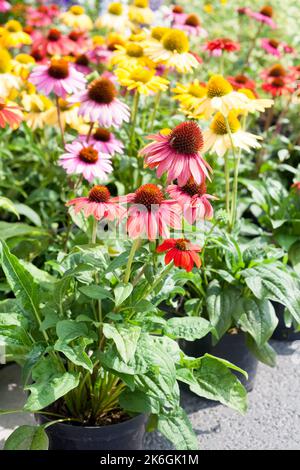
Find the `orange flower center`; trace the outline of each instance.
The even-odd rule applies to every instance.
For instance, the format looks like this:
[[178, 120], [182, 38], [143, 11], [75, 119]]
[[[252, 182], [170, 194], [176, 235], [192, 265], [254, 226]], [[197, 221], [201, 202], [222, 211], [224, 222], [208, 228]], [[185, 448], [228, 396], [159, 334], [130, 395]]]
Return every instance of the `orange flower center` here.
[[72, 40], [72, 41], [77, 42], [82, 35], [82, 33], [75, 31], [71, 31], [73, 32], [70, 32], [68, 37], [70, 37], [68, 38]]
[[271, 6], [267, 5], [268, 6], [264, 6], [260, 11], [261, 14], [270, 18], [273, 16], [273, 8]]
[[117, 94], [116, 88], [110, 80], [106, 78], [98, 78], [91, 83], [89, 87], [88, 94], [89, 98], [99, 104], [109, 104], [113, 101]]
[[188, 121], [183, 123], [182, 123], [175, 127], [169, 136], [169, 141], [172, 148], [178, 153], [189, 155], [194, 154], [200, 151], [203, 147], [203, 136], [200, 128], [196, 122], [192, 121]]
[[93, 136], [95, 140], [103, 142], [108, 142], [110, 139], [111, 133], [107, 130], [103, 128], [98, 128], [95, 132]]
[[5, 109], [6, 106], [5, 103], [0, 103], [0, 110], [1, 112], [4, 108]]
[[206, 193], [206, 187], [205, 182], [200, 183], [202, 184], [197, 184], [192, 177], [191, 177], [186, 184], [182, 187], [180, 189], [184, 192], [190, 196], [198, 195], [200, 196]]
[[135, 192], [135, 194], [134, 203], [144, 205], [147, 209], [149, 211], [151, 210], [151, 206], [154, 205], [160, 205], [164, 199], [162, 191], [155, 185], [150, 183], [142, 186], [138, 189]]
[[247, 83], [248, 79], [245, 75], [239, 74], [241, 75], [237, 75], [235, 78], [235, 81], [238, 83], [243, 84]]
[[284, 67], [280, 64], [274, 64], [276, 65], [272, 66], [269, 72], [269, 76], [274, 77], [282, 77], [286, 75], [286, 72]]
[[182, 7], [178, 5], [177, 5], [175, 6], [174, 6], [172, 11], [174, 12], [172, 13], [182, 14], [184, 11], [183, 7]]
[[88, 57], [84, 54], [83, 54], [81, 55], [80, 55], [76, 58], [75, 63], [78, 65], [84, 66], [88, 66], [89, 65], [89, 61]]
[[284, 87], [285, 83], [283, 79], [281, 77], [277, 77], [272, 80], [272, 86], [276, 88], [280, 88]]
[[99, 185], [95, 185], [90, 191], [88, 197], [91, 202], [103, 203], [107, 203], [109, 201], [110, 197], [110, 193], [106, 186]]
[[97, 150], [92, 147], [93, 146], [87, 146], [89, 147], [84, 147], [80, 152], [79, 154], [79, 158], [84, 162], [89, 164], [93, 164], [97, 162], [99, 157], [98, 154]]
[[276, 49], [277, 49], [280, 43], [278, 43], [280, 42], [274, 39], [269, 39], [269, 45]]
[[61, 32], [59, 30], [55, 29], [51, 29], [48, 33], [48, 35], [47, 37], [49, 41], [54, 42], [58, 41], [61, 37]]
[[180, 239], [176, 240], [176, 246], [175, 244], [176, 249], [180, 250], [181, 251], [187, 251], [188, 249], [188, 245], [190, 241], [186, 239]]
[[63, 59], [52, 59], [50, 67], [48, 69], [48, 74], [53, 78], [59, 79], [63, 79], [67, 78], [69, 74], [68, 63], [68, 62]]
[[186, 25], [196, 27], [200, 26], [200, 21], [199, 17], [195, 14], [191, 14], [186, 18], [185, 23]]

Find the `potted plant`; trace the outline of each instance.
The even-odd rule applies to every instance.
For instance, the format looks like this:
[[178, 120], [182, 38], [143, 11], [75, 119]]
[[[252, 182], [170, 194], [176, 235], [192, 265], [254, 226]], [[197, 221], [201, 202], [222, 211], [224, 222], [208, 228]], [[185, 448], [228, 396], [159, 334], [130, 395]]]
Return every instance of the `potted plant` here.
[[112, 260], [102, 245], [77, 246], [56, 265], [58, 272], [55, 276], [21, 262], [10, 252], [5, 242], [1, 242], [1, 264], [15, 298], [0, 304], [0, 338], [5, 341], [16, 361], [22, 364], [24, 389], [29, 393], [23, 411], [36, 413], [37, 426], [20, 426], [7, 440], [5, 449], [46, 449], [50, 443], [50, 449], [103, 449], [108, 450], [141, 448], [147, 421], [147, 430], [157, 429], [180, 449], [196, 449], [197, 442], [190, 423], [179, 403], [180, 397], [178, 381], [185, 382], [200, 396], [219, 401], [241, 412], [246, 410], [246, 391], [230, 370], [241, 370], [227, 362], [209, 355], [196, 359], [183, 354], [176, 340], [182, 338], [189, 340], [200, 339], [213, 328], [207, 320], [200, 318], [181, 318], [165, 320], [157, 307], [162, 298], [177, 289], [169, 275], [173, 264], [153, 271], [152, 278], [141, 275], [152, 256], [148, 243], [138, 248], [135, 242]]

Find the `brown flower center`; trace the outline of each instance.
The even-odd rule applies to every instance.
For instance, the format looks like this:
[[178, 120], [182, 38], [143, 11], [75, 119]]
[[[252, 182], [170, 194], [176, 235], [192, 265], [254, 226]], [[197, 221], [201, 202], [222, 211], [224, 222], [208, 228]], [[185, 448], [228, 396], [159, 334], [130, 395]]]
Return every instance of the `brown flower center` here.
[[104, 142], [108, 142], [110, 139], [111, 133], [106, 129], [102, 128], [98, 128], [93, 135], [93, 138], [98, 141]]
[[280, 64], [275, 64], [274, 67], [273, 65], [269, 71], [269, 76], [274, 77], [282, 77], [286, 75], [286, 71], [284, 67]]
[[117, 94], [116, 89], [114, 85], [109, 79], [105, 78], [98, 78], [91, 83], [88, 90], [88, 95], [91, 100], [99, 104], [109, 104], [113, 101]]
[[179, 6], [180, 5], [175, 5], [173, 8], [173, 13], [180, 14], [182, 14], [184, 11], [183, 7]]
[[48, 69], [48, 73], [52, 78], [59, 79], [64, 79], [68, 77], [69, 73], [68, 62], [63, 59], [52, 59], [51, 64]]
[[200, 21], [199, 17], [195, 14], [191, 14], [186, 18], [185, 23], [186, 25], [196, 27], [200, 26]]
[[89, 61], [88, 57], [84, 54], [83, 54], [76, 57], [75, 62], [78, 65], [84, 66], [88, 66], [89, 65]]
[[182, 123], [175, 127], [169, 136], [169, 141], [172, 148], [178, 153], [189, 155], [194, 154], [198, 152], [202, 149], [204, 143], [203, 140], [203, 136], [200, 128], [196, 122], [192, 121], [188, 121]]
[[35, 60], [37, 62], [41, 61], [44, 57], [44, 55], [41, 50], [36, 49], [31, 51], [31, 55]]
[[154, 205], [160, 205], [164, 199], [162, 191], [161, 191], [156, 185], [148, 183], [150, 184], [145, 184], [135, 191], [135, 194], [134, 203], [144, 205], [147, 209], [149, 211], [151, 210], [151, 206]]
[[276, 49], [278, 48], [280, 43], [278, 43], [280, 42], [274, 39], [269, 39], [269, 45]]
[[90, 191], [88, 197], [91, 202], [103, 203], [107, 203], [109, 201], [110, 197], [110, 193], [106, 186], [99, 185], [95, 185]]
[[79, 158], [84, 162], [89, 164], [93, 164], [97, 162], [99, 157], [97, 150], [92, 147], [93, 146], [87, 146], [89, 147], [85, 147], [80, 151], [79, 156]]
[[137, 58], [142, 57], [144, 53], [143, 49], [140, 45], [134, 44], [129, 44], [126, 48], [126, 53], [128, 56]]
[[176, 249], [180, 250], [181, 251], [187, 251], [188, 249], [189, 240], [185, 239], [179, 239], [177, 240], [176, 241], [176, 246], [175, 244]]
[[75, 31], [71, 31], [68, 36], [72, 41], [77, 42], [80, 38], [82, 35], [82, 33]]
[[59, 30], [55, 29], [51, 29], [48, 33], [47, 39], [52, 42], [54, 42], [58, 41], [61, 37], [61, 32]]
[[235, 78], [235, 81], [238, 83], [243, 84], [247, 83], [248, 79], [245, 75], [239, 74], [241, 75], [237, 75]]
[[200, 196], [206, 193], [206, 187], [205, 182], [201, 183], [202, 184], [197, 184], [193, 178], [191, 177], [186, 184], [182, 187], [180, 189], [187, 194], [192, 197], [195, 195], [199, 195]]
[[260, 11], [261, 14], [270, 18], [273, 16], [273, 8], [271, 6], [267, 5], [268, 6], [264, 6]]
[[281, 77], [277, 77], [272, 80], [272, 86], [276, 88], [280, 88], [284, 87], [285, 83], [285, 82]]

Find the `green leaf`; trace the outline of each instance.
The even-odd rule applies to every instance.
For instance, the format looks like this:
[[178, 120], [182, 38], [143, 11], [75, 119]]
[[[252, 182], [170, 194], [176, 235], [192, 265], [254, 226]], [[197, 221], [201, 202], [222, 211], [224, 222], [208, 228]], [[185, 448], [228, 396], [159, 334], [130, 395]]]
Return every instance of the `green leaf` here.
[[62, 340], [57, 340], [54, 346], [54, 349], [62, 353], [73, 363], [86, 369], [91, 373], [93, 372], [93, 363], [88, 355], [85, 350], [88, 345], [94, 341], [92, 339], [84, 338], [79, 338], [70, 344]]
[[254, 298], [245, 298], [240, 302], [241, 314], [237, 317], [237, 322], [245, 332], [248, 332], [254, 339], [259, 347], [263, 346], [271, 337], [278, 323], [278, 319], [273, 306], [269, 300], [261, 300]]
[[115, 344], [119, 354], [122, 360], [127, 363], [134, 357], [136, 350], [138, 341], [140, 336], [141, 330], [138, 326], [130, 326], [126, 327], [114, 326], [107, 323], [103, 325], [103, 333], [106, 338], [113, 340]]
[[0, 197], [0, 208], [9, 212], [13, 213], [19, 220], [19, 214], [17, 209], [14, 203], [9, 199], [5, 197]]
[[251, 336], [247, 335], [247, 345], [250, 350], [257, 359], [267, 365], [271, 367], [275, 367], [276, 365], [276, 353], [269, 343], [265, 343], [263, 346], [259, 347], [256, 343]]
[[38, 236], [48, 236], [48, 233], [44, 230], [40, 228], [21, 223], [11, 223], [0, 221], [0, 239], [5, 240], [15, 237]]
[[43, 226], [42, 225], [41, 219], [37, 212], [35, 212], [32, 208], [25, 204], [17, 203], [15, 203], [15, 206], [19, 214], [22, 215], [26, 216], [33, 224], [39, 227]]
[[198, 444], [196, 436], [193, 430], [189, 419], [183, 409], [178, 409], [177, 413], [165, 415], [163, 414], [158, 417], [158, 431], [162, 434], [174, 444], [177, 450], [198, 450]]
[[160, 414], [160, 407], [158, 402], [154, 399], [146, 395], [147, 394], [140, 391], [136, 390], [132, 392], [126, 389], [120, 396], [119, 401], [121, 408], [129, 412], [138, 413], [142, 413], [151, 414], [149, 413]]
[[284, 271], [284, 265], [273, 264], [263, 265], [263, 264], [245, 270], [241, 272], [248, 287], [258, 299], [267, 299], [276, 301], [286, 306], [298, 324], [300, 324], [300, 290], [299, 285], [289, 272]]
[[0, 242], [0, 252], [2, 267], [8, 282], [15, 295], [20, 307], [26, 316], [32, 320], [35, 320], [40, 325], [41, 321], [39, 311], [39, 287], [29, 272], [24, 268], [16, 257], [11, 254], [5, 242]]
[[300, 242], [296, 242], [298, 243], [294, 243], [289, 250], [289, 258], [291, 262], [293, 267], [299, 276], [300, 276]]
[[8, 438], [5, 443], [4, 450], [48, 450], [49, 442], [48, 437], [43, 427], [37, 426], [23, 425], [16, 429]]
[[207, 309], [210, 321], [216, 332], [217, 339], [219, 339], [229, 330], [232, 325], [233, 315], [239, 301], [240, 293], [238, 290], [230, 286], [222, 287], [218, 281], [214, 280], [209, 285], [207, 292], [207, 297], [206, 301]]
[[115, 298], [115, 304], [117, 308], [119, 306], [131, 295], [133, 288], [132, 284], [128, 283], [129, 284], [119, 283], [115, 288], [114, 292]]
[[109, 299], [113, 300], [113, 298], [110, 292], [106, 289], [100, 286], [96, 285], [90, 285], [88, 286], [84, 286], [79, 288], [79, 291], [88, 297], [93, 299], [100, 300], [109, 298]]
[[48, 356], [49, 357], [42, 357], [34, 367], [32, 370], [32, 375], [33, 383], [24, 388], [31, 391], [30, 395], [24, 407], [25, 410], [34, 411], [42, 410], [79, 385], [80, 373], [63, 372], [55, 360], [53, 358]]
[[178, 379], [186, 383], [190, 386], [190, 390], [196, 394], [211, 400], [215, 400], [244, 414], [247, 409], [247, 394], [245, 389], [234, 374], [230, 370], [225, 362], [206, 354], [201, 360], [200, 367], [194, 371], [193, 377], [192, 381], [190, 375], [188, 378], [185, 370], [183, 373], [179, 370], [177, 374]]
[[168, 320], [164, 329], [164, 333], [167, 335], [173, 336], [176, 338], [182, 338], [188, 341], [192, 341], [196, 339], [200, 339], [207, 335], [212, 329], [212, 325], [208, 321], [203, 318], [199, 317], [185, 317], [179, 318], [172, 318]]

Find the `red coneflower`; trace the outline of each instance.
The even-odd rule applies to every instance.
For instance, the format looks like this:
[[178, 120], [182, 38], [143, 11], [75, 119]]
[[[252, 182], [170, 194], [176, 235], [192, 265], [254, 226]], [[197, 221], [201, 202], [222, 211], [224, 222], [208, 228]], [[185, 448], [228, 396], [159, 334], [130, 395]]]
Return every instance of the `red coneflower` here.
[[190, 243], [190, 241], [186, 239], [166, 239], [161, 245], [157, 247], [157, 252], [160, 253], [167, 252], [165, 256], [165, 264], [168, 264], [172, 261], [174, 261], [174, 266], [184, 268], [188, 273], [193, 269], [194, 265], [198, 268], [202, 267], [201, 266], [201, 261], [200, 257], [198, 253], [201, 252], [201, 247], [197, 245]]
[[8, 105], [5, 103], [0, 101], [0, 127], [3, 128], [7, 125], [13, 129], [14, 128], [18, 127], [22, 120], [23, 120], [23, 116], [21, 111], [19, 107], [14, 105]]
[[266, 82], [262, 84], [262, 89], [267, 92], [274, 96], [274, 97], [279, 96], [286, 94], [293, 93], [294, 89], [289, 83], [288, 81], [281, 77], [276, 77], [271, 80]]
[[[52, 56], [56, 55], [60, 56], [67, 55], [72, 51], [73, 45], [66, 35], [64, 35], [57, 29], [54, 28], [49, 30], [46, 37], [42, 39], [38, 45], [39, 47], [43, 48], [48, 55]], [[34, 47], [36, 46], [34, 43]]]
[[240, 50], [240, 44], [231, 40], [232, 39], [226, 38], [219, 38], [214, 40], [207, 42], [205, 46], [204, 45], [204, 50], [208, 51], [211, 56], [217, 57], [221, 56], [224, 51], [227, 52], [235, 52]]
[[231, 76], [227, 77], [227, 79], [234, 89], [234, 90], [245, 89], [243, 88], [249, 89], [253, 91], [255, 90], [256, 86], [255, 82], [247, 77], [248, 76], [241, 74], [239, 74], [235, 76]]

